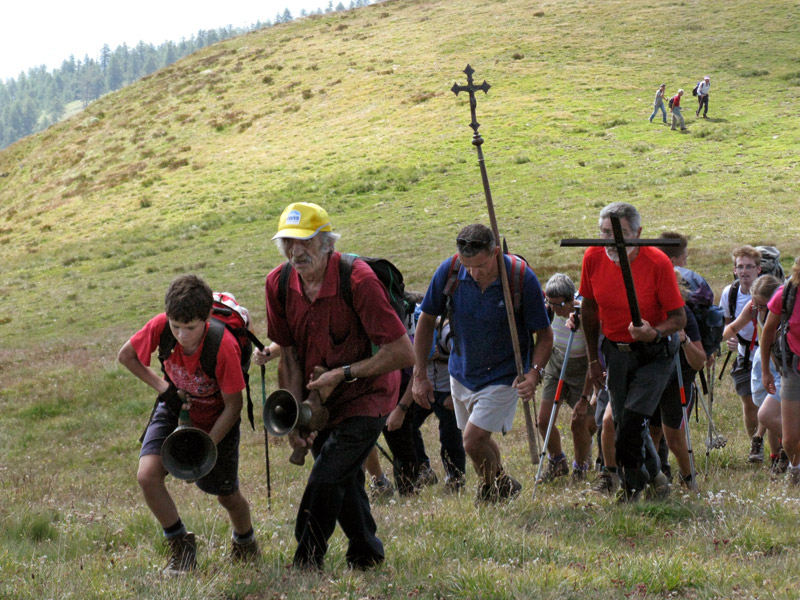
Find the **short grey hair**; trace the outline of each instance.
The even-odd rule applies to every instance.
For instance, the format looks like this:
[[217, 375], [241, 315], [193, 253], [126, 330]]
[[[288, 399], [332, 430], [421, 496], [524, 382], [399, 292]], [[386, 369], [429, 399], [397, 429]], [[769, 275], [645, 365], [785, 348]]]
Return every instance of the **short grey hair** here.
[[562, 298], [566, 301], [573, 299], [576, 291], [574, 282], [572, 281], [570, 277], [562, 273], [555, 273], [547, 282], [545, 288], [545, 294], [549, 297], [553, 298], [557, 297]]
[[[331, 253], [334, 251], [336, 242], [341, 236], [340, 234], [329, 231], [322, 231], [317, 233], [315, 237], [319, 237], [321, 241], [321, 248], [324, 253]], [[292, 238], [276, 238], [275, 241], [276, 246], [283, 257], [288, 259], [286, 252], [284, 243], [285, 239], [294, 239]]]
[[614, 202], [601, 209], [599, 220], [599, 225], [602, 226], [603, 221], [613, 215], [617, 216], [620, 220], [627, 219], [631, 227], [634, 231], [638, 231], [641, 226], [641, 217], [638, 211], [633, 205], [623, 202]]

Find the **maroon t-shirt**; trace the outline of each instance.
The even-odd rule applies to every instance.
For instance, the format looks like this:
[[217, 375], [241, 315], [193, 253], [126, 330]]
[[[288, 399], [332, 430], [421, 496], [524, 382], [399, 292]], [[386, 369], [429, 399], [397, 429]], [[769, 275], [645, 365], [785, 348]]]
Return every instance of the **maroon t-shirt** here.
[[[208, 328], [206, 323], [206, 333], [197, 349], [190, 355], [185, 354], [181, 345], [177, 342], [171, 354], [163, 364], [170, 379], [178, 389], [184, 390], [191, 401], [190, 417], [194, 426], [209, 432], [224, 408], [224, 402], [220, 393], [234, 394], [246, 388], [241, 367], [241, 353], [238, 343], [230, 332], [225, 330], [217, 356], [216, 367], [216, 379], [211, 378], [204, 372], [200, 363], [200, 357]], [[163, 329], [168, 326], [167, 316], [163, 313], [152, 319], [129, 340], [143, 365], [150, 366], [152, 353], [157, 349]]]
[[[315, 366], [331, 369], [354, 363], [371, 355], [373, 346], [381, 346], [395, 341], [406, 334], [406, 329], [390, 304], [386, 290], [368, 265], [358, 260], [354, 260], [351, 279], [353, 308], [339, 294], [339, 272], [340, 252], [334, 252], [329, 258], [323, 282], [317, 297], [311, 303], [304, 293], [297, 272], [293, 269], [289, 280], [285, 307], [278, 299], [278, 288], [281, 266], [274, 269], [266, 278], [266, 298], [269, 338], [283, 347], [294, 347], [304, 374], [304, 380], [308, 382]], [[330, 411], [330, 425], [352, 416], [383, 416], [388, 414], [397, 403], [400, 379], [400, 371], [395, 371], [378, 376], [363, 378], [351, 383], [342, 382], [325, 402]]]

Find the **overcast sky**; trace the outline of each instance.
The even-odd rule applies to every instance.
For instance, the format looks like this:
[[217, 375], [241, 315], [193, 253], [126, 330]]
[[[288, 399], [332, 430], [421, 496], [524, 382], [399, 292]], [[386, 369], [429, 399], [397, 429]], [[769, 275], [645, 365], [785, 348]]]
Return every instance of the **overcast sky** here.
[[[274, 21], [276, 14], [288, 8], [294, 17], [298, 17], [303, 8], [308, 12], [328, 6], [328, 0], [217, 0], [213, 2], [205, 0], [140, 0], [119, 3], [107, 0], [15, 0], [4, 4], [2, 11], [3, 26], [0, 35], [0, 81], [18, 77], [20, 72], [44, 64], [50, 72], [71, 55], [82, 61], [85, 55], [96, 60], [104, 43], [113, 50], [124, 42], [133, 47], [141, 40], [156, 46], [168, 40], [178, 41], [183, 37], [189, 38], [200, 29], [213, 29], [226, 26], [245, 27], [259, 21]], [[341, 3], [349, 6], [349, 0]]]

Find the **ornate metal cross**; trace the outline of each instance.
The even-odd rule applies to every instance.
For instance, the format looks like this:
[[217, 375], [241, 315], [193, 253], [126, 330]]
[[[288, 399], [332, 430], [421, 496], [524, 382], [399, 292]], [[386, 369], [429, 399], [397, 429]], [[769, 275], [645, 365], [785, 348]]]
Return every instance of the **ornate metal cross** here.
[[477, 121], [476, 112], [477, 103], [475, 95], [475, 92], [480, 91], [487, 93], [491, 86], [484, 80], [482, 84], [478, 85], [474, 84], [473, 79], [474, 69], [468, 64], [464, 71], [467, 76], [467, 85], [465, 86], [454, 84], [451, 90], [456, 96], [461, 92], [467, 92], [469, 95], [472, 121], [469, 126], [474, 130], [473, 140], [473, 144], [477, 146], [480, 152], [480, 146], [483, 142], [483, 140], [478, 132], [480, 125]]

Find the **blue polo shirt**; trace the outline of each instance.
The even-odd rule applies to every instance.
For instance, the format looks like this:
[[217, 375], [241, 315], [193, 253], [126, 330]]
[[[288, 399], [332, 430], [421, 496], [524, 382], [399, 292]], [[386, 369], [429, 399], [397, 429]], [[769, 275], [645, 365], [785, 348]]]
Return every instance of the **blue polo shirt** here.
[[[511, 385], [517, 375], [515, 358], [508, 323], [501, 281], [499, 277], [483, 293], [477, 283], [462, 265], [458, 275], [459, 281], [452, 299], [451, 328], [453, 347], [449, 360], [449, 374], [470, 390], [477, 391], [489, 385]], [[530, 368], [531, 332], [549, 327], [542, 289], [534, 272], [528, 266], [525, 273], [521, 308], [516, 317], [522, 357], [525, 371]], [[450, 272], [451, 258], [447, 258], [436, 270], [421, 306], [421, 311], [431, 315], [443, 315], [448, 303], [443, 291]], [[506, 269], [510, 272], [511, 258], [505, 255]]]

